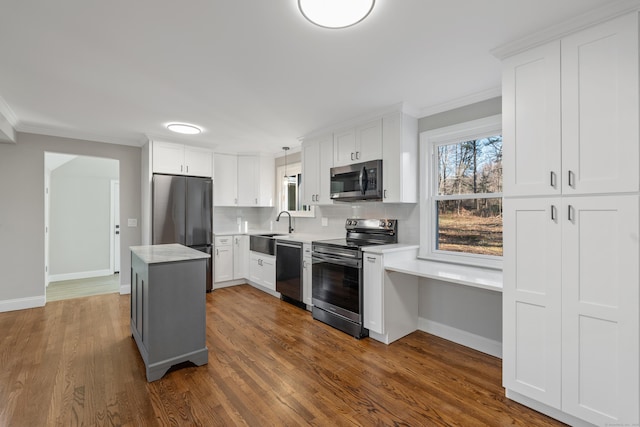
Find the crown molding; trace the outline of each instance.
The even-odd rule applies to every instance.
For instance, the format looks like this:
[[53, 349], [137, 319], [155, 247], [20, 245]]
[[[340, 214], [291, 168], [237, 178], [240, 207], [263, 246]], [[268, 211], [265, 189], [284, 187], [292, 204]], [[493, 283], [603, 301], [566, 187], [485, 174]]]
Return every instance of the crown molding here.
[[138, 134], [122, 134], [120, 135], [104, 133], [91, 133], [69, 129], [24, 122], [18, 122], [15, 127], [16, 131], [23, 133], [28, 133], [74, 139], [105, 143], [130, 146], [141, 147], [146, 140]]
[[474, 93], [439, 104], [422, 108], [419, 115], [417, 117], [422, 118], [463, 107], [479, 102], [502, 96], [502, 87], [495, 87], [483, 91]]
[[17, 118], [15, 114], [7, 102], [0, 95], [0, 142], [5, 142], [16, 143], [17, 141], [15, 129]]
[[629, 13], [640, 10], [640, 0], [619, 0], [599, 7], [570, 19], [514, 41], [510, 42], [491, 50], [492, 55], [501, 60], [524, 51], [558, 39], [586, 28], [617, 17]]

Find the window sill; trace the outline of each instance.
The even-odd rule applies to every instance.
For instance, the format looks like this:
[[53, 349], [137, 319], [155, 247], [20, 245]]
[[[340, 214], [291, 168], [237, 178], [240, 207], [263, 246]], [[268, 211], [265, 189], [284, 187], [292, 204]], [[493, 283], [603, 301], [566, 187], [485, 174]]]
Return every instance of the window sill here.
[[501, 270], [449, 263], [445, 262], [420, 259], [395, 259], [385, 262], [384, 267], [386, 271], [390, 271], [413, 275], [426, 278], [430, 278], [452, 283], [498, 292], [502, 292], [503, 284], [503, 275]]

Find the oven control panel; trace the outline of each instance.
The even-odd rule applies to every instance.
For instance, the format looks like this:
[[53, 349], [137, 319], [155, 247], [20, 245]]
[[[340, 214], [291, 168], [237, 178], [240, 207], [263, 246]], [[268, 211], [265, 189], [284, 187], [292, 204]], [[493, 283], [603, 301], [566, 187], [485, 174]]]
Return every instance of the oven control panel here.
[[371, 230], [389, 230], [391, 231], [397, 228], [397, 219], [367, 219], [351, 218], [346, 220], [346, 224], [345, 227], [347, 231], [352, 230], [364, 230], [362, 231]]

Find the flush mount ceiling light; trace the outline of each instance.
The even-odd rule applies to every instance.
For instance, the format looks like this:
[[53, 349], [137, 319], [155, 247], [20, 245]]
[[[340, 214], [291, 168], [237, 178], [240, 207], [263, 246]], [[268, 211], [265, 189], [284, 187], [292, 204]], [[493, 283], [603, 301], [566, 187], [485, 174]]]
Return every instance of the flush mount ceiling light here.
[[194, 125], [182, 123], [172, 123], [165, 126], [170, 130], [177, 133], [186, 134], [198, 134], [202, 132], [200, 128]]
[[357, 24], [368, 16], [373, 8], [376, 0], [298, 0], [298, 5], [301, 12], [305, 18], [314, 24], [322, 27], [335, 29], [348, 27]]

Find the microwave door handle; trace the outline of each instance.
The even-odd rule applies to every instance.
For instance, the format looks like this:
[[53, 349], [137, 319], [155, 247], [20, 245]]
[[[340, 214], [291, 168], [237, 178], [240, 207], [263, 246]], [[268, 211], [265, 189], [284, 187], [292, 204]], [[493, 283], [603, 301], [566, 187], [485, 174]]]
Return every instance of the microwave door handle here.
[[367, 177], [366, 168], [367, 167], [363, 166], [360, 172], [359, 180], [361, 192], [362, 196], [366, 194], [366, 189], [368, 180]]

